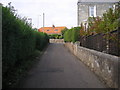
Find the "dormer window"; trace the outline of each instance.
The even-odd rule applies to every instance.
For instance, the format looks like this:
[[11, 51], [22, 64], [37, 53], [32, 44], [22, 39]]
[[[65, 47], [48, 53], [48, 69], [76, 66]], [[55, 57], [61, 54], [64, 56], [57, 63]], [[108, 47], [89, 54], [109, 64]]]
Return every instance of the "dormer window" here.
[[58, 29], [53, 30], [56, 31], [58, 31]]
[[89, 17], [96, 17], [96, 6], [89, 6]]

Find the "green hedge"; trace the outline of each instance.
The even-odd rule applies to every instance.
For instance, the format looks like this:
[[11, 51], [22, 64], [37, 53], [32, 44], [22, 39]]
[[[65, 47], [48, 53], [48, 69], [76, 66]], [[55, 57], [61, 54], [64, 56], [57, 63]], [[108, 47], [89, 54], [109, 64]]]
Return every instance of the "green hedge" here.
[[65, 30], [64, 37], [64, 41], [67, 42], [73, 42], [73, 43], [77, 41], [79, 38], [80, 31], [80, 27], [75, 27], [70, 29], [69, 28], [66, 32]]
[[36, 49], [41, 50], [43, 49], [45, 45], [49, 42], [48, 39], [49, 41], [49, 36], [45, 33], [35, 31], [36, 39]]
[[52, 34], [48, 36], [50, 37], [48, 38], [53, 39], [63, 39], [63, 36], [58, 34]]
[[32, 29], [32, 28], [29, 24], [24, 18], [21, 18], [16, 15], [11, 8], [6, 7], [2, 7], [2, 53], [2, 61], [3, 69], [2, 67], [3, 82], [3, 86], [5, 86], [6, 82], [9, 82], [7, 78], [14, 68], [16, 68], [21, 65], [25, 60], [27, 63], [27, 59], [26, 58], [33, 54], [34, 51], [35, 53], [35, 50], [41, 50], [46, 46], [49, 41], [49, 37], [44, 33], [38, 32]]

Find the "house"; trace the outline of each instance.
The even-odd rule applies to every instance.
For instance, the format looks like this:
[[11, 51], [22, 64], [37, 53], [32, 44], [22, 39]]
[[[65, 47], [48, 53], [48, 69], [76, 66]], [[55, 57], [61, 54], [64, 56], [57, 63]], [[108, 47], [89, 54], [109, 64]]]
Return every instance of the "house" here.
[[120, 1], [118, 0], [78, 0], [77, 7], [78, 5], [78, 21], [77, 19], [78, 23], [78, 27], [79, 25], [80, 27], [81, 23], [86, 24], [87, 21], [89, 17], [94, 17], [92, 16], [96, 17], [99, 16], [100, 18], [103, 14], [104, 13], [110, 8], [114, 8], [113, 9], [115, 8], [115, 4]]
[[47, 35], [54, 34], [59, 34], [60, 35], [62, 30], [63, 30], [67, 27], [55, 27], [54, 25], [51, 27], [43, 27], [37, 30], [40, 32], [43, 32], [49, 34]]

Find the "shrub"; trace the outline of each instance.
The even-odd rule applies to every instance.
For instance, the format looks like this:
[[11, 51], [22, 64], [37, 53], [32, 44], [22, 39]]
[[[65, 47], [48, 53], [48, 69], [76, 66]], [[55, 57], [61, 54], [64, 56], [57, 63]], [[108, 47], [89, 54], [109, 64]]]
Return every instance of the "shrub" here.
[[68, 30], [64, 33], [64, 41], [67, 42], [75, 42], [79, 39], [80, 27], [75, 27], [73, 28], [72, 28]]
[[93, 17], [91, 19], [91, 17], [88, 19], [89, 27], [87, 31], [89, 31], [89, 33], [87, 32], [88, 35], [99, 33], [105, 33], [105, 34], [112, 31], [117, 29], [119, 26], [119, 24], [120, 20], [119, 22], [120, 10], [120, 5], [119, 7], [120, 3], [118, 3], [116, 8], [114, 10], [110, 8], [106, 13], [105, 12], [101, 18], [99, 17], [95, 17], [97, 18]]
[[61, 35], [64, 36], [65, 32], [69, 29], [67, 28], [66, 28], [60, 32], [63, 34]]
[[58, 34], [53, 34], [48, 36], [50, 37], [48, 38], [53, 39], [62, 39], [64, 37]]
[[73, 43], [77, 41], [79, 38], [79, 30], [72, 30], [72, 41]]
[[72, 35], [71, 30], [67, 30], [64, 35], [64, 41], [67, 42], [71, 42], [72, 41], [71, 38], [71, 33]]

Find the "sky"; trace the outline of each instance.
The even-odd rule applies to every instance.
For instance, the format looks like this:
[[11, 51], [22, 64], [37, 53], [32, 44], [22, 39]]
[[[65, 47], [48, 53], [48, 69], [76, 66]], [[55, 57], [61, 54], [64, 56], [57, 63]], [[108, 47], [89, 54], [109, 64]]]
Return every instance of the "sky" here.
[[79, 0], [0, 0], [0, 4], [1, 2], [4, 6], [8, 5], [9, 2], [12, 2], [11, 5], [14, 6], [17, 11], [18, 15], [20, 15], [22, 17], [32, 18], [32, 24], [33, 28], [38, 28], [43, 27], [43, 13], [45, 13], [45, 27], [51, 27], [52, 25], [59, 26], [66, 26], [67, 28], [76, 27], [77, 25], [77, 1]]

